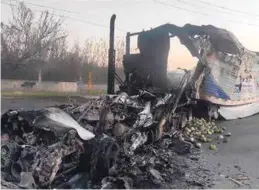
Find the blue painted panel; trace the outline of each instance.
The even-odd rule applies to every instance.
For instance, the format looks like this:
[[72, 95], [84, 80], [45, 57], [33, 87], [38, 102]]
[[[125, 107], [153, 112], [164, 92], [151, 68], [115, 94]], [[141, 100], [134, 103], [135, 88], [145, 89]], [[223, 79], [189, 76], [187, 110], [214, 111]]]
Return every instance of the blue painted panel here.
[[214, 97], [222, 99], [226, 100], [229, 100], [230, 98], [218, 84], [217, 86], [215, 79], [209, 74], [204, 77], [203, 85], [202, 86], [202, 90], [204, 94], [209, 94], [207, 95], [216, 96]]

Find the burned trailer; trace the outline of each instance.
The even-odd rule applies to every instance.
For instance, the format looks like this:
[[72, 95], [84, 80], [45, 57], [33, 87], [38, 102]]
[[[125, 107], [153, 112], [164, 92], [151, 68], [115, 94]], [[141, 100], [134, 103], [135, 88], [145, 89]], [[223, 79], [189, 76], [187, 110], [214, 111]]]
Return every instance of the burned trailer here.
[[[171, 77], [178, 80], [169, 80], [167, 76], [167, 61], [171, 37], [178, 37], [181, 43], [190, 51], [191, 55], [199, 59], [196, 67], [192, 71], [192, 76], [187, 88], [189, 96], [192, 100], [196, 100], [200, 111], [203, 110], [210, 117], [218, 118], [219, 114], [226, 119], [233, 119], [245, 117], [259, 112], [259, 91], [258, 80], [259, 76], [258, 72], [259, 68], [259, 53], [247, 50], [236, 38], [232, 33], [224, 29], [218, 28], [211, 25], [205, 25], [199, 26], [188, 24], [181, 27], [171, 24], [166, 24], [150, 30], [136, 33], [127, 33], [126, 40], [126, 53], [123, 58], [123, 63], [125, 74], [125, 81], [121, 84], [120, 89], [130, 94], [137, 94], [139, 89], [144, 89], [154, 93], [160, 92], [161, 93], [170, 91], [174, 85], [179, 83], [181, 77]], [[140, 53], [130, 54], [130, 37], [138, 35], [138, 48]]]

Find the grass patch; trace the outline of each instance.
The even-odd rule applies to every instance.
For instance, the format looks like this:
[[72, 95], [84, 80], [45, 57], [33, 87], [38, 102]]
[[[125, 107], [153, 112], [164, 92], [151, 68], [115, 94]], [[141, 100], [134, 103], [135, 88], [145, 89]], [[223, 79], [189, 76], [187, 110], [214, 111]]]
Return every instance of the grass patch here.
[[90, 91], [86, 92], [85, 96], [86, 95], [98, 96], [104, 94], [108, 93], [107, 92], [106, 90], [88, 90]]
[[8, 97], [64, 97], [68, 96], [72, 97], [85, 96], [89, 95], [93, 96], [97, 96], [106, 93], [106, 91], [104, 90], [90, 90], [92, 91], [82, 92], [61, 92], [43, 91], [1, 91], [1, 96]]

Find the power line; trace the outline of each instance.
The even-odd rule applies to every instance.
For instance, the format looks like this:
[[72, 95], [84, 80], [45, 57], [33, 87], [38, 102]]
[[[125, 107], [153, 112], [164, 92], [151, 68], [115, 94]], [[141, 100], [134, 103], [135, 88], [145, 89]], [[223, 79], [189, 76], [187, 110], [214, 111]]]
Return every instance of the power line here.
[[[17, 0], [10, 0], [8, 1], [22, 2], [28, 5], [31, 5], [41, 7], [50, 8], [54, 10], [64, 11], [65, 12], [72, 13], [81, 14], [78, 12], [76, 12], [68, 10], [56, 8], [49, 6], [44, 6], [39, 4], [31, 3], [23, 1]], [[56, 14], [51, 14], [53, 15], [65, 18], [72, 20], [73, 20], [84, 23], [93, 25], [101, 27], [109, 28], [109, 26], [104, 25], [90, 21], [80, 20], [82, 19], [71, 18], [67, 16], [58, 15]], [[122, 32], [126, 32], [125, 30], [117, 28], [114, 29]], [[37, 10], [33, 9], [31, 10], [39, 11], [41, 10]]]
[[162, 2], [155, 0], [153, 0], [153, 2], [167, 6], [177, 9], [181, 10], [195, 14], [203, 15], [208, 16], [210, 15], [206, 13], [197, 12], [189, 9], [188, 9], [181, 7], [180, 7], [173, 5]]
[[[236, 16], [237, 16], [236, 13], [230, 12], [226, 11], [228, 12], [222, 10], [216, 9], [212, 9], [215, 11], [221, 13], [228, 14], [229, 15], [230, 14]], [[190, 1], [176, 0], [179, 2], [184, 4], [188, 4], [192, 6], [196, 6], [199, 4], [188, 2]], [[255, 20], [259, 20], [259, 18], [252, 18]], [[250, 15], [245, 15], [248, 16], [252, 16]]]
[[21, 3], [25, 3], [29, 5], [35, 6], [43, 8], [47, 8], [59, 11], [61, 11], [69, 13], [80, 14], [79, 12], [72, 11], [64, 9], [57, 8], [49, 6], [42, 5], [28, 2], [24, 1], [16, 0], [8, 0], [10, 1], [14, 1], [18, 3], [20, 2]]
[[244, 14], [252, 16], [259, 17], [259, 14], [254, 14], [247, 12], [242, 11], [234, 9], [233, 9], [219, 5], [211, 3], [206, 1], [207, 2], [200, 0], [196, 0], [199, 1], [201, 3], [211, 6], [215, 7], [219, 7], [219, 8], [231, 11], [242, 14]]
[[[164, 5], [165, 6], [171, 7], [177, 9], [186, 11], [186, 12], [198, 14], [200, 15], [209, 16], [213, 17], [214, 16], [207, 13], [199, 12], [188, 9], [181, 7], [177, 6], [162, 2], [155, 0], [153, 0], [153, 2]], [[259, 27], [259, 25], [251, 23], [242, 22], [234, 20], [231, 20], [225, 19], [226, 21], [240, 24], [245, 24], [247, 25]]]
[[[55, 14], [53, 13], [49, 13], [52, 15], [66, 19], [72, 20], [87, 24], [96, 26], [106, 28], [110, 28], [109, 26], [102, 24], [91, 21], [81, 20], [83, 19], [72, 18], [68, 16]], [[3, 2], [0, 3], [8, 5], [18, 6], [19, 5]], [[115, 30], [125, 33], [123, 32], [127, 32], [124, 30], [119, 28], [115, 28]], [[33, 9], [30, 8], [31, 10], [39, 12], [43, 12], [45, 11]]]

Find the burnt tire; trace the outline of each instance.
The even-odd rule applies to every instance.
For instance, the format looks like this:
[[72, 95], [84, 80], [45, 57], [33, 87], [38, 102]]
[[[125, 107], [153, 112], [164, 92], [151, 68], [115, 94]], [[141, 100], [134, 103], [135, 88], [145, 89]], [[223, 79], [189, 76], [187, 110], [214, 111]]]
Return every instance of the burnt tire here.
[[114, 139], [108, 138], [104, 138], [104, 139], [100, 141], [99, 147], [96, 153], [95, 154], [96, 158], [95, 166], [92, 165], [93, 168], [92, 169], [93, 173], [92, 176], [94, 179], [94, 181], [100, 181], [103, 177], [108, 176], [110, 168], [116, 163], [118, 155], [120, 148], [118, 144]]

